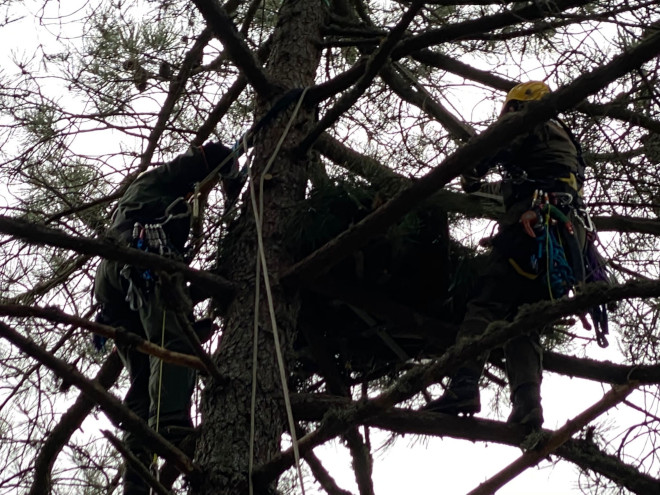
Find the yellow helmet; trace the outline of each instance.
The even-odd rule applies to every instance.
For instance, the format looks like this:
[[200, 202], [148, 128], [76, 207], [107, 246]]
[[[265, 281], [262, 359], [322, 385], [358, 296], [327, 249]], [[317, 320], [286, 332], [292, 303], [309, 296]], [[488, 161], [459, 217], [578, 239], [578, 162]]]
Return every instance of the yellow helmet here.
[[506, 108], [510, 101], [526, 101], [539, 100], [545, 95], [550, 93], [550, 88], [544, 82], [538, 81], [529, 81], [531, 82], [521, 83], [512, 88], [507, 95], [503, 105], [503, 110]]

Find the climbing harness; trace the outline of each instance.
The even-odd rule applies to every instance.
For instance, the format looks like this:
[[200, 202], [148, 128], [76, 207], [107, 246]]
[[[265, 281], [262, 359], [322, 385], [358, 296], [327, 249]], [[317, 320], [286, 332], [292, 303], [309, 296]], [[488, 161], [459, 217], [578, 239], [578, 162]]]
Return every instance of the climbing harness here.
[[[567, 294], [577, 281], [575, 271], [567, 258], [565, 242], [574, 235], [573, 225], [568, 217], [556, 206], [550, 202], [551, 194], [538, 189], [534, 192], [530, 209], [522, 215], [520, 221], [526, 233], [536, 240], [536, 247], [530, 257], [529, 264], [531, 268], [531, 274], [525, 274], [513, 258], [509, 261], [517, 272], [531, 279], [537, 279], [539, 274], [544, 274], [543, 281], [548, 290], [548, 294], [551, 300], [562, 297]], [[570, 203], [570, 198], [559, 196], [559, 201]], [[560, 229], [565, 233], [562, 237]]]
[[[168, 224], [179, 222], [187, 222], [190, 210], [184, 198], [178, 198], [167, 207], [163, 222], [145, 223], [135, 222], [132, 229], [132, 233], [129, 243], [130, 247], [180, 261], [186, 261], [186, 256], [177, 249], [166, 232]], [[126, 293], [125, 299], [132, 310], [136, 311], [144, 305], [144, 297], [150, 293], [157, 281], [155, 273], [150, 269], [141, 269], [126, 263], [120, 270], [120, 275], [128, 281], [129, 286]]]
[[[575, 199], [570, 193], [558, 192], [546, 193], [537, 189], [533, 196], [531, 208], [521, 216], [520, 221], [526, 233], [531, 237], [536, 239], [536, 249], [529, 259], [530, 271], [525, 271], [515, 259], [509, 257], [509, 262], [519, 274], [533, 280], [543, 273], [543, 278], [551, 300], [564, 296], [573, 288], [578, 289], [585, 284], [593, 282], [605, 282], [612, 286], [617, 282], [608, 269], [607, 262], [598, 250], [596, 243], [598, 239], [595, 227], [587, 209], [583, 207], [577, 207]], [[598, 305], [586, 309], [592, 320], [597, 342], [600, 347], [608, 347], [608, 305]], [[579, 246], [575, 237], [574, 226], [565, 212], [568, 208], [586, 232], [586, 242], [584, 247]], [[585, 329], [593, 328], [582, 314], [580, 318]]]
[[[145, 303], [145, 297], [153, 288], [156, 281], [155, 275], [151, 269], [140, 269], [126, 263], [120, 270], [120, 275], [127, 280], [129, 285], [126, 294], [125, 299], [131, 310], [136, 311], [140, 309]], [[167, 237], [164, 232], [161, 224], [143, 224], [136, 222], [133, 228], [130, 246], [143, 251], [155, 253], [163, 256], [167, 256], [171, 253], [171, 249], [168, 245]]]

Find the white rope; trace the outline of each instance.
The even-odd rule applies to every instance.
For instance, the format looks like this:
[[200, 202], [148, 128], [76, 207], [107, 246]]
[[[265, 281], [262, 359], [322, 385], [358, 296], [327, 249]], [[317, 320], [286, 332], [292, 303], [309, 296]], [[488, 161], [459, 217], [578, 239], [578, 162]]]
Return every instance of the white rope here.
[[[260, 176], [259, 189], [259, 205], [258, 205], [252, 177], [249, 184], [252, 206], [255, 217], [258, 245], [257, 273], [255, 295], [259, 295], [259, 260], [261, 261], [260, 265], [263, 270], [264, 284], [266, 291], [270, 319], [274, 338], [275, 348], [287, 416], [292, 443], [292, 447], [302, 494], [305, 495], [297, 438], [287, 382], [286, 374], [277, 324], [263, 241], [262, 229], [264, 208], [263, 203], [264, 184], [266, 176], [279, 152], [284, 141], [302, 104], [308, 88], [305, 88], [300, 97], [274, 151]], [[254, 426], [254, 419], [256, 404], [256, 373], [253, 369], [253, 398], [251, 416], [251, 439], [249, 469], [249, 494], [253, 494], [252, 478]], [[256, 371], [256, 346], [258, 320], [258, 306], [259, 300], [255, 298], [255, 343], [253, 347], [253, 364]]]

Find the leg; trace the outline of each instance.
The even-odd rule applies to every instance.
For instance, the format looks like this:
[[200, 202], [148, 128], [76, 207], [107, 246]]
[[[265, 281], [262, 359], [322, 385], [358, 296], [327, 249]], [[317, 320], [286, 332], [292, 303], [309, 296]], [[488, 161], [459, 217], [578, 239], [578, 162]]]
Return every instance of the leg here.
[[[149, 411], [149, 424], [168, 438], [176, 442], [176, 436], [168, 433], [170, 427], [190, 427], [192, 423], [190, 417], [190, 402], [196, 378], [195, 371], [186, 367], [163, 362], [156, 358], [150, 356], [149, 391], [150, 406]], [[158, 345], [164, 345], [168, 350], [190, 354], [194, 353], [184, 332], [183, 326], [187, 321], [187, 316], [191, 311], [191, 303], [182, 292], [183, 285], [177, 289], [184, 295], [180, 300], [174, 301], [167, 300], [161, 283], [158, 283], [146, 297], [146, 303], [139, 311], [141, 320], [150, 341]]]
[[513, 407], [507, 422], [523, 425], [535, 429], [540, 428], [543, 422], [543, 415], [541, 403], [540, 388], [542, 377], [542, 350], [538, 333], [535, 332], [528, 336], [521, 336], [508, 342], [504, 348], [506, 363], [506, 370], [509, 382]]
[[[146, 337], [137, 313], [131, 310], [126, 303], [121, 279], [119, 275], [120, 267], [114, 262], [103, 260], [99, 266], [95, 281], [95, 292], [97, 300], [102, 304], [101, 321], [106, 324], [117, 327], [121, 327], [142, 337]], [[120, 356], [128, 372], [130, 381], [129, 389], [123, 401], [128, 408], [146, 422], [148, 418], [149, 408], [148, 387], [149, 379], [149, 359], [147, 355], [129, 348], [118, 346]], [[149, 488], [140, 475], [127, 464], [124, 476], [124, 495], [145, 495], [149, 493]], [[144, 443], [130, 431], [125, 431], [124, 436], [124, 441], [127, 447], [146, 467], [150, 465], [152, 453], [144, 447]]]
[[[509, 269], [507, 261], [501, 257], [497, 251], [493, 251], [489, 259], [487, 271], [480, 279], [480, 294], [468, 303], [466, 314], [459, 330], [457, 340], [477, 338], [485, 332], [490, 322], [506, 318], [511, 314], [516, 306], [506, 298], [510, 294], [508, 273]], [[463, 362], [460, 368], [452, 375], [448, 390], [439, 398], [429, 403], [424, 409], [455, 415], [460, 413], [471, 415], [480, 411], [479, 382], [487, 356], [486, 354], [475, 359]]]

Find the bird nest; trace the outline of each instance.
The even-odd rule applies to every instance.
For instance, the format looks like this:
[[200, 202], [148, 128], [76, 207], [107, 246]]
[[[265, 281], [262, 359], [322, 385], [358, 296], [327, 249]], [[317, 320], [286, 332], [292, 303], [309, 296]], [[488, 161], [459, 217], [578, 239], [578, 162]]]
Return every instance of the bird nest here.
[[[374, 235], [368, 243], [337, 264], [328, 272], [303, 291], [299, 335], [296, 345], [301, 373], [317, 373], [320, 366], [334, 366], [348, 381], [388, 373], [403, 366], [411, 360], [436, 355], [452, 343], [455, 337], [456, 323], [461, 319], [467, 294], [463, 284], [456, 284], [460, 260], [466, 257], [466, 250], [450, 240], [447, 213], [436, 205], [427, 202], [407, 214], [385, 232]], [[384, 200], [377, 191], [363, 184], [340, 181], [314, 191], [292, 218], [288, 237], [291, 241], [291, 247], [301, 258], [311, 253], [374, 211]]]

